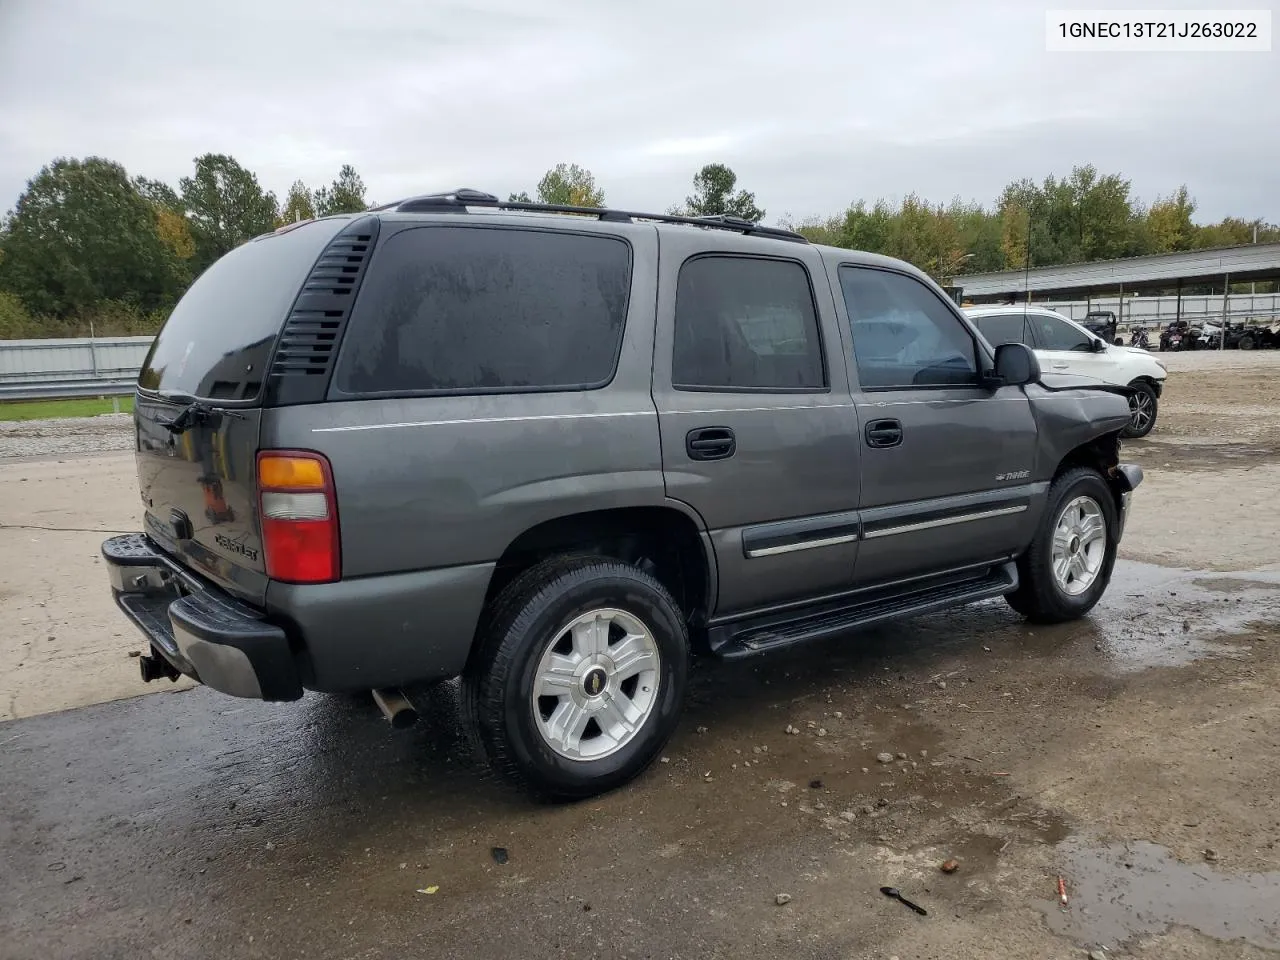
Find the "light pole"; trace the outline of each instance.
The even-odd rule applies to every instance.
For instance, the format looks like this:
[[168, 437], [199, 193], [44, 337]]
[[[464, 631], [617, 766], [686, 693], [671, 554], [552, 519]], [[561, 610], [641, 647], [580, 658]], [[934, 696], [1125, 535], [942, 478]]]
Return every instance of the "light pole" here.
[[970, 259], [974, 258], [976, 254], [971, 252], [960, 256], [954, 260], [948, 263], [945, 269], [942, 266], [942, 262], [941, 254], [938, 258], [939, 272], [940, 280], [945, 281], [953, 279], [952, 273], [960, 264]]

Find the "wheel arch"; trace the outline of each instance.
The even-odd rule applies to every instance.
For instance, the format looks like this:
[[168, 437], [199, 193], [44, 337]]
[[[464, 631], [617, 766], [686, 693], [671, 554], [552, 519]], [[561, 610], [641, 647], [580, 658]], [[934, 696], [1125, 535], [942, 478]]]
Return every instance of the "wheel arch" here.
[[716, 570], [713, 551], [700, 518], [677, 501], [668, 500], [663, 506], [631, 506], [565, 514], [539, 523], [523, 531], [508, 544], [496, 563], [485, 598], [485, 607], [489, 606], [501, 591], [525, 570], [549, 556], [564, 553], [586, 553], [612, 558], [648, 571], [671, 592], [691, 626], [700, 625], [715, 597]]
[[1096, 471], [1104, 480], [1112, 492], [1117, 510], [1121, 509], [1123, 493], [1129, 492], [1141, 482], [1142, 474], [1140, 467], [1120, 463], [1122, 445], [1121, 432], [1115, 431], [1092, 439], [1072, 449], [1059, 462], [1052, 476], [1054, 481], [1071, 469], [1085, 467]]

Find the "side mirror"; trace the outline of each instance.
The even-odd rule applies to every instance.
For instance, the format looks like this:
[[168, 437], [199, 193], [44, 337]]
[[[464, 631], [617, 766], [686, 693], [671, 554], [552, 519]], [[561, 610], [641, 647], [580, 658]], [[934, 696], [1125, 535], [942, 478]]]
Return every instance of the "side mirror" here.
[[997, 381], [1006, 386], [1019, 386], [1038, 381], [1041, 375], [1040, 364], [1034, 352], [1024, 344], [1016, 342], [1002, 344], [996, 347], [994, 376]]
[[1102, 339], [1095, 339], [1093, 342], [1092, 351], [1096, 353], [1106, 352], [1107, 347], [1107, 342]]

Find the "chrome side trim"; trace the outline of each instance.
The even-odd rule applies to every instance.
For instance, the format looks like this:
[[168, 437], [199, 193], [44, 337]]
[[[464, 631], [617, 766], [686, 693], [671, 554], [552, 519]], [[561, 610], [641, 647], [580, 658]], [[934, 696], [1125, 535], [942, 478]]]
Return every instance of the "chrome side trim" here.
[[854, 542], [859, 539], [856, 533], [761, 548], [746, 551], [746, 558], [757, 558], [790, 553], [810, 549], [832, 546]]
[[656, 418], [657, 414], [653, 409], [648, 411], [622, 411], [602, 413], [585, 413], [517, 416], [459, 418], [444, 420], [381, 423], [329, 427], [317, 427], [312, 429], [312, 433], [346, 432], [455, 425], [469, 425], [485, 423], [528, 422], [564, 420], [614, 418], [643, 416]]
[[[467, 426], [477, 424], [575, 420], [584, 419], [604, 419], [641, 416], [656, 418], [659, 414], [657, 410], [648, 410], [535, 415], [521, 415], [490, 417], [459, 417], [454, 419], [381, 423], [312, 428], [311, 433], [347, 432], [457, 425]], [[809, 405], [781, 405], [774, 407], [752, 407], [689, 409], [665, 411], [666, 415], [697, 416], [715, 414], [766, 412], [772, 413], [800, 410], [848, 409], [855, 406], [852, 402]]]
[[1013, 506], [973, 513], [951, 516], [894, 527], [875, 530], [865, 533], [863, 539], [869, 540], [899, 534], [931, 529], [968, 522], [1015, 514], [1025, 512], [1028, 508], [1027, 503]]

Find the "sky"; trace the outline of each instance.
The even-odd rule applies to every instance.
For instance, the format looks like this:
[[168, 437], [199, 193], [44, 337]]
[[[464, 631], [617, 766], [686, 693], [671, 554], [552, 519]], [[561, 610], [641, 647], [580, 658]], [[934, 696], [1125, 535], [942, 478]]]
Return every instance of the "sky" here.
[[[532, 189], [544, 171], [562, 160], [590, 168], [612, 207], [661, 211], [684, 200], [694, 173], [709, 161], [729, 164], [772, 222], [833, 215], [860, 198], [994, 201], [1008, 181], [1067, 174], [1076, 163], [1130, 178], [1135, 196], [1149, 202], [1187, 183], [1203, 223], [1229, 215], [1280, 222], [1280, 44], [1270, 53], [1046, 53], [1044, 4], [995, 0], [788, 0], [273, 0], [0, 0], [0, 210], [10, 209], [29, 178], [55, 157], [100, 155], [122, 162], [129, 172], [176, 183], [200, 153], [230, 153], [281, 198], [296, 178], [314, 188], [333, 179], [342, 163], [354, 164], [377, 203], [466, 185], [498, 194]], [[1195, 8], [1267, 7], [1277, 0], [1195, 1]]]

